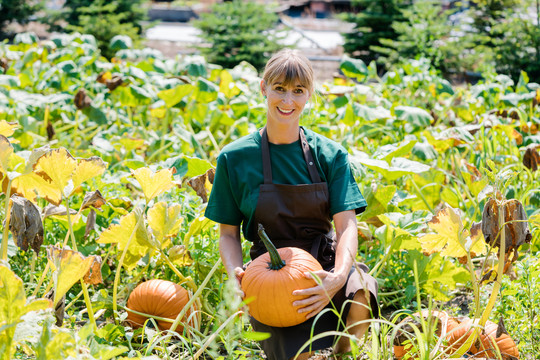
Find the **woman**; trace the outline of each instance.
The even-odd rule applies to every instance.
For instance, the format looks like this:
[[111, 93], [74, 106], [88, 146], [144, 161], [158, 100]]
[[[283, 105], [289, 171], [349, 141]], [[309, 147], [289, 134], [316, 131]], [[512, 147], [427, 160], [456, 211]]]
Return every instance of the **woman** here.
[[[315, 273], [321, 280], [321, 284], [311, 288], [294, 290], [293, 295], [309, 295], [305, 300], [296, 300], [293, 305], [306, 315], [306, 321], [300, 325], [283, 328], [268, 327], [251, 318], [253, 330], [272, 334], [270, 338], [260, 343], [268, 359], [283, 360], [293, 358], [309, 339], [313, 326], [315, 334], [343, 329], [339, 324], [354, 325], [347, 331], [360, 338], [368, 327], [368, 319], [379, 315], [376, 302], [377, 286], [376, 280], [366, 273], [367, 267], [362, 264], [353, 265], [358, 245], [356, 215], [365, 209], [366, 204], [352, 175], [345, 149], [333, 141], [299, 126], [300, 116], [314, 89], [312, 67], [307, 58], [294, 50], [284, 49], [272, 57], [267, 64], [260, 86], [267, 103], [267, 122], [265, 127], [224, 147], [218, 158], [215, 179], [205, 216], [220, 224], [220, 254], [229, 276], [240, 282], [244, 272], [240, 232], [240, 225], [245, 238], [252, 243], [249, 256], [254, 259], [267, 251], [257, 235], [257, 224], [261, 223], [276, 247], [296, 246], [304, 249], [318, 259], [324, 269]], [[307, 359], [312, 351], [331, 347], [336, 339], [330, 336], [313, 342], [297, 359]], [[314, 317], [329, 304], [330, 300], [339, 311], [345, 303], [341, 320], [333, 311], [326, 311], [314, 323]], [[339, 353], [350, 351], [349, 339], [343, 336], [335, 345], [334, 352]], [[335, 236], [332, 227], [332, 219], [335, 227]]]

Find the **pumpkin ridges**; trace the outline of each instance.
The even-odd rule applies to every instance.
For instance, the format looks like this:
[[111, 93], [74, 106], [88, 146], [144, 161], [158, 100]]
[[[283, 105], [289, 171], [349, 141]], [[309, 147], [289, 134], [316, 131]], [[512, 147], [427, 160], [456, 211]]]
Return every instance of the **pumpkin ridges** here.
[[[151, 315], [172, 319], [174, 320], [189, 300], [189, 293], [182, 286], [169, 281], [157, 279], [154, 279], [140, 284], [133, 290], [128, 299], [128, 308], [137, 311]], [[138, 315], [128, 311], [128, 316], [127, 321], [135, 328], [142, 326], [146, 320], [145, 316]], [[157, 321], [159, 330], [169, 329], [172, 324], [166, 321]], [[187, 310], [184, 320], [193, 312], [191, 308]], [[180, 323], [176, 331], [182, 331], [184, 326]], [[184, 302], [187, 297], [188, 300]]]

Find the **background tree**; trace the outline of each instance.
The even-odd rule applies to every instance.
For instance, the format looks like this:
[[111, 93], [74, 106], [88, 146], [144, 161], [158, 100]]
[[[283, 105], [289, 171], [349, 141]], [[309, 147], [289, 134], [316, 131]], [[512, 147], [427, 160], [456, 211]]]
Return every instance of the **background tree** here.
[[48, 21], [52, 30], [76, 32], [91, 34], [95, 37], [102, 52], [102, 54], [108, 58], [114, 56], [115, 51], [109, 49], [109, 43], [112, 38], [117, 35], [127, 35], [133, 40], [135, 44], [142, 42], [141, 36], [143, 29], [141, 22], [146, 19], [147, 10], [143, 5], [147, 0], [115, 0], [111, 1], [99, 0], [67, 0], [59, 12], [50, 13], [51, 19]]
[[491, 54], [491, 65], [497, 72], [507, 74], [517, 81], [522, 70], [528, 73], [531, 80], [540, 81], [540, 0], [473, 0], [474, 6], [469, 13], [473, 21], [473, 37], [477, 51]]
[[392, 23], [392, 27], [397, 35], [397, 39], [380, 39], [382, 46], [372, 46], [373, 50], [381, 53], [381, 57], [389, 64], [395, 64], [407, 59], [422, 58], [428, 59], [433, 66], [444, 73], [454, 71], [460, 67], [460, 56], [464, 49], [463, 39], [451, 34], [455, 28], [450, 23], [448, 18], [451, 11], [443, 11], [440, 2], [431, 0], [417, 0], [409, 7], [401, 10], [403, 17], [407, 20]]
[[0, 0], [0, 39], [1, 39], [7, 36], [6, 28], [9, 23], [16, 22], [23, 24], [27, 23], [35, 13], [43, 8], [43, 5], [41, 1], [15, 0]]
[[210, 13], [201, 14], [201, 19], [193, 23], [202, 32], [201, 36], [207, 46], [200, 49], [209, 62], [221, 65], [227, 68], [233, 67], [242, 61], [246, 61], [261, 70], [270, 55], [281, 47], [277, 42], [279, 37], [272, 31], [278, 21], [278, 17], [274, 12], [269, 12], [266, 6], [248, 1], [235, 0], [230, 2], [218, 3], [213, 5]]
[[355, 24], [353, 31], [348, 33], [343, 33], [344, 41], [344, 51], [354, 57], [359, 58], [368, 63], [379, 58], [380, 53], [373, 48], [382, 46], [380, 39], [388, 39], [393, 40], [397, 39], [398, 35], [392, 24], [406, 20], [401, 11], [410, 5], [410, 0], [354, 0], [353, 4], [363, 10], [357, 13], [345, 13], [341, 19]]

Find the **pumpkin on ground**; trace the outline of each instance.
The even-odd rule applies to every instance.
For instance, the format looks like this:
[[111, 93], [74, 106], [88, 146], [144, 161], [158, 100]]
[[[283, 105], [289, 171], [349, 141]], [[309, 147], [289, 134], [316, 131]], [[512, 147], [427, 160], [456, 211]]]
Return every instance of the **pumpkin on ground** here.
[[[128, 299], [127, 308], [141, 313], [174, 320], [178, 315], [190, 299], [189, 292], [180, 285], [169, 281], [157, 279], [153, 279], [140, 284], [133, 290]], [[128, 310], [128, 315], [126, 320], [132, 327], [137, 328], [142, 326], [148, 317], [140, 315]], [[190, 317], [194, 310], [192, 306], [186, 313], [182, 321], [175, 331], [182, 332], [183, 328], [183, 324], [188, 318], [190, 326], [194, 326], [194, 316]], [[169, 330], [173, 323], [161, 320], [156, 320], [159, 330]]]
[[436, 328], [435, 333], [438, 337], [442, 336], [445, 343], [444, 349], [445, 353], [450, 354], [454, 353], [464, 343], [466, 339], [461, 332], [458, 331], [459, 323], [456, 319], [450, 316], [445, 311], [428, 310], [424, 310], [420, 313], [416, 313], [406, 318], [400, 322], [401, 328], [402, 329], [394, 340], [394, 356], [398, 359], [402, 359], [409, 351], [413, 346], [409, 344], [403, 344], [409, 337], [406, 336], [404, 332], [410, 333], [414, 333], [413, 327], [406, 325], [409, 323], [414, 324], [417, 328], [422, 329], [421, 324], [418, 320], [421, 315], [425, 319], [431, 319], [431, 321], [436, 321]]
[[263, 227], [259, 224], [259, 235], [266, 247], [268, 252], [253, 260], [247, 268], [242, 279], [241, 286], [246, 299], [253, 299], [248, 304], [250, 314], [258, 321], [264, 324], [275, 327], [287, 327], [297, 325], [306, 321], [306, 313], [298, 313], [298, 308], [291, 305], [294, 301], [303, 299], [308, 296], [293, 296], [292, 291], [300, 289], [304, 289], [316, 286], [316, 281], [305, 277], [306, 272], [322, 270], [320, 263], [309, 253], [299, 248], [291, 247], [276, 249], [266, 234]]
[[497, 352], [495, 346], [499, 349], [501, 356], [503, 360], [510, 360], [519, 359], [519, 352], [514, 341], [507, 333], [503, 332], [497, 337], [498, 324], [488, 320], [483, 330], [480, 334], [480, 342], [478, 342], [472, 346], [470, 351], [475, 355], [488, 358], [498, 358]]

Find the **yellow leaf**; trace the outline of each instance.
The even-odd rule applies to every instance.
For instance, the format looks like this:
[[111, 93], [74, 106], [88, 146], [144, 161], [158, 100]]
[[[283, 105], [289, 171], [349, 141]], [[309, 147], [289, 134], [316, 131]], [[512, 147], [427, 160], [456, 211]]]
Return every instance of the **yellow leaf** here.
[[51, 150], [38, 159], [34, 167], [34, 171], [39, 174], [42, 173], [51, 179], [51, 183], [63, 194], [64, 190], [68, 184], [77, 165], [77, 161], [73, 157], [67, 150], [63, 148]]
[[0, 135], [2, 135], [6, 137], [6, 138], [12, 136], [17, 128], [19, 127], [19, 124], [14, 122], [10, 123], [5, 120], [1, 120], [0, 123]]
[[183, 241], [185, 246], [188, 246], [190, 238], [194, 236], [199, 235], [204, 231], [214, 225], [214, 223], [209, 219], [203, 216], [202, 216], [195, 218], [191, 223], [190, 228], [184, 237], [184, 241]]
[[154, 248], [149, 239], [142, 216], [142, 211], [140, 208], [136, 208], [130, 213], [122, 217], [119, 224], [113, 224], [108, 229], [103, 232], [97, 241], [99, 243], [117, 243], [118, 249], [119, 251], [123, 251], [128, 244], [129, 239], [133, 236], [128, 248], [126, 257], [124, 261], [124, 265], [129, 268], [134, 267], [137, 261], [146, 254], [148, 250]]
[[90, 268], [91, 265], [94, 260], [94, 256], [85, 257], [79, 252], [66, 249], [62, 249], [52, 246], [48, 248], [47, 255], [54, 273], [53, 274], [53, 278], [55, 283], [54, 306], [59, 301], [76, 282], [83, 278]]
[[78, 162], [73, 175], [73, 187], [74, 189], [78, 188], [81, 184], [94, 177], [103, 174], [106, 169], [107, 165], [100, 157], [94, 156], [87, 159], [82, 159]]
[[62, 200], [61, 192], [50, 182], [35, 173], [30, 173], [16, 177], [12, 182], [12, 194], [18, 194], [34, 202], [36, 201], [36, 197], [37, 195], [45, 199], [55, 205], [59, 205]]
[[159, 195], [166, 191], [170, 189], [174, 186], [172, 179], [173, 172], [169, 169], [163, 169], [153, 173], [149, 168], [145, 167], [146, 168], [140, 168], [132, 172], [135, 177], [141, 186], [146, 199], [147, 203]]
[[0, 170], [1, 170], [6, 173], [10, 170], [10, 159], [13, 153], [14, 152], [13, 147], [10, 142], [5, 136], [1, 135], [0, 136]]
[[424, 253], [428, 255], [439, 251], [442, 256], [462, 257], [467, 255], [467, 248], [471, 248], [471, 238], [468, 230], [464, 229], [460, 216], [453, 208], [447, 207], [436, 214], [428, 224], [429, 228], [436, 234], [430, 234], [419, 237]]
[[163, 248], [167, 245], [165, 241], [179, 232], [183, 219], [180, 215], [181, 211], [181, 205], [166, 206], [168, 205], [164, 202], [157, 202], [148, 212], [148, 222], [153, 231], [156, 240], [161, 244], [161, 248]]

